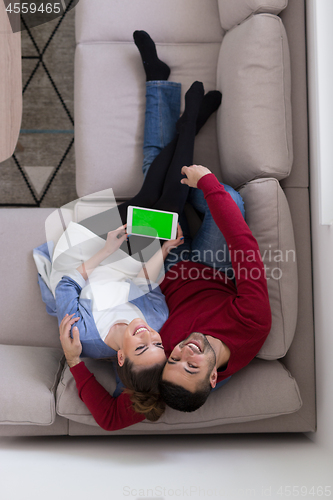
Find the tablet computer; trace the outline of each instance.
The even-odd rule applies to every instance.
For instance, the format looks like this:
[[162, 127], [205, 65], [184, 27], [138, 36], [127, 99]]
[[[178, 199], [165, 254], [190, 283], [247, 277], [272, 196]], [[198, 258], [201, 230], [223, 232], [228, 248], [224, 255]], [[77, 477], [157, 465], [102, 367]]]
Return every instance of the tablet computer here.
[[127, 233], [132, 234], [169, 240], [176, 239], [177, 232], [178, 214], [173, 212], [164, 211], [139, 207], [133, 206], [129, 206], [127, 212]]

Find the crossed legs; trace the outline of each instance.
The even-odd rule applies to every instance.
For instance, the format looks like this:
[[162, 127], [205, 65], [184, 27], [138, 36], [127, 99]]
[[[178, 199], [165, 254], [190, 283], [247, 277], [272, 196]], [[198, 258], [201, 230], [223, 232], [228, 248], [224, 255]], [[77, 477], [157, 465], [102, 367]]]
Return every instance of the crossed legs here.
[[[143, 172], [145, 176], [144, 182], [138, 194], [130, 200], [102, 213], [84, 220], [80, 223], [100, 236], [105, 236], [107, 232], [119, 226], [119, 216], [123, 224], [126, 222], [128, 205], [134, 205], [182, 213], [189, 190], [188, 186], [180, 183], [182, 177], [181, 170], [182, 165], [191, 165], [193, 161], [194, 138], [197, 133], [209, 117], [218, 107], [221, 101], [221, 94], [216, 91], [210, 92], [204, 96], [203, 83], [195, 82], [187, 92], [185, 98], [185, 110], [181, 118], [176, 122], [179, 115], [180, 103], [180, 84], [160, 80], [150, 81], [146, 70], [147, 80], [147, 89], [145, 135]], [[149, 43], [150, 49], [154, 49], [155, 45], [147, 34], [143, 34], [144, 41]], [[132, 242], [141, 240], [140, 245], [147, 246], [147, 238], [132, 238]], [[145, 60], [148, 59], [146, 46], [144, 55], [138, 46], [146, 71]], [[162, 77], [165, 73], [165, 64], [157, 59], [157, 67], [162, 63]], [[156, 63], [155, 54], [151, 61]], [[150, 71], [154, 64], [150, 61]], [[158, 75], [155, 69], [152, 74]]]

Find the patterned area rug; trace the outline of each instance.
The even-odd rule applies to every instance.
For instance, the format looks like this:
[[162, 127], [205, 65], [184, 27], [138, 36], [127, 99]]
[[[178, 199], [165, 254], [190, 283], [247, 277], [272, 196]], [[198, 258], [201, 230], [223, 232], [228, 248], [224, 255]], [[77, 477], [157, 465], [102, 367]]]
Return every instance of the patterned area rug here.
[[74, 27], [75, 9], [50, 22], [21, 32], [22, 48], [22, 68], [23, 112], [21, 130], [15, 152], [11, 158], [0, 164], [0, 206], [14, 206], [59, 207], [77, 198], [75, 186], [74, 129], [74, 66], [75, 32]]

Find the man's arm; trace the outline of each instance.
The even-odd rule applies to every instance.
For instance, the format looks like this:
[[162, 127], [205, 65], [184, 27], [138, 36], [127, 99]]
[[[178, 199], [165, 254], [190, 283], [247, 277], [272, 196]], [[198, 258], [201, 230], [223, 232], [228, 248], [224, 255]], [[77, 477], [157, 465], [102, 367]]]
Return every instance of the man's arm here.
[[78, 318], [74, 318], [73, 315], [66, 315], [63, 319], [59, 328], [61, 344], [68, 364], [77, 386], [79, 396], [91, 413], [98, 425], [104, 429], [109, 431], [121, 429], [142, 421], [145, 419], [144, 415], [136, 413], [132, 408], [130, 399], [127, 394], [122, 394], [117, 398], [113, 398], [97, 381], [94, 376], [86, 367], [80, 358], [82, 347], [79, 336], [79, 330], [75, 326], [73, 329], [73, 338], [70, 337], [70, 330]]
[[144, 420], [145, 416], [134, 411], [129, 396], [125, 393], [120, 394], [117, 398], [112, 397], [97, 381], [94, 376], [87, 368], [83, 361], [70, 369], [76, 383], [80, 399], [84, 402], [98, 425], [105, 430], [112, 431], [118, 430], [135, 424]]
[[202, 189], [215, 223], [223, 234], [227, 242], [234, 271], [237, 287], [237, 296], [233, 305], [247, 322], [264, 325], [265, 329], [270, 328], [271, 320], [271, 314], [269, 302], [265, 269], [262, 261], [258, 244], [236, 204], [216, 178], [206, 167], [194, 165], [190, 167], [183, 167], [182, 172], [188, 178], [182, 179], [182, 183]]

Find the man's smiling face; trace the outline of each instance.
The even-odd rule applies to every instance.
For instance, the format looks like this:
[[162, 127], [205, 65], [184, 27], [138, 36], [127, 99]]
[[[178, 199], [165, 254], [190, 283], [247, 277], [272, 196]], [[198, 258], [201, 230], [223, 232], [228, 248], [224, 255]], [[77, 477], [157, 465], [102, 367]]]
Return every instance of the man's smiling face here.
[[201, 384], [209, 378], [211, 386], [215, 387], [217, 378], [216, 361], [216, 355], [206, 336], [198, 332], [194, 332], [186, 339], [178, 344], [173, 350], [166, 363], [162, 376], [162, 380], [170, 382], [181, 386], [191, 392], [195, 392], [199, 388]]

